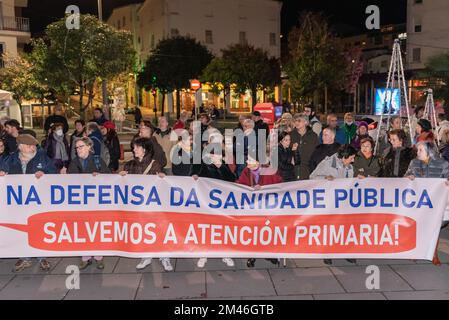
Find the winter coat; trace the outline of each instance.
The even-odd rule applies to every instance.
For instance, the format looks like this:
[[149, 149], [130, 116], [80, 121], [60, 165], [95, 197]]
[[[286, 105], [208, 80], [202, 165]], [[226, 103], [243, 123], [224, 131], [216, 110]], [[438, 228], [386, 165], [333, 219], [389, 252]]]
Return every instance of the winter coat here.
[[87, 164], [83, 169], [82, 162], [83, 160], [77, 156], [71, 161], [67, 171], [68, 174], [92, 174], [93, 172], [106, 174], [111, 173], [110, 170], [104, 161], [98, 157], [96, 161], [93, 153], [87, 159]]
[[53, 162], [56, 168], [60, 170], [63, 167], [67, 167], [69, 163], [71, 155], [70, 152], [69, 143], [68, 143], [66, 138], [64, 137], [63, 141], [66, 152], [69, 159], [66, 161], [62, 161], [62, 159], [55, 159], [57, 142], [54, 137], [51, 133], [42, 145], [44, 150], [46, 150], [47, 155]]
[[[153, 159], [157, 160], [164, 168], [167, 164], [167, 158], [160, 144], [159, 144], [154, 136], [153, 135], [150, 139], [152, 144], [153, 150]], [[139, 138], [139, 134], [138, 134], [133, 137], [133, 138], [130, 144], [131, 148], [131, 151], [134, 152], [134, 143], [135, 139]]]
[[88, 137], [92, 140], [93, 144], [94, 155], [100, 157], [101, 157], [101, 150], [103, 142], [103, 138], [101, 132], [98, 130], [96, 130], [92, 132]]
[[333, 155], [325, 158], [310, 175], [310, 179], [324, 179], [328, 176], [331, 176], [335, 178], [354, 178], [354, 170], [352, 165], [345, 167], [342, 160], [338, 158], [338, 153]]
[[173, 153], [172, 166], [172, 171], [174, 176], [187, 176], [198, 175], [199, 172], [201, 168], [201, 164], [193, 164], [193, 160], [194, 161], [192, 152], [188, 153], [187, 154], [184, 150], [184, 157], [188, 158], [188, 163], [184, 163], [183, 160], [183, 152], [181, 148], [177, 147], [175, 148], [179, 148], [179, 151]]
[[[280, 143], [277, 148], [278, 154], [278, 172], [281, 176], [284, 182], [296, 181], [297, 176], [295, 173], [295, 166], [300, 164], [301, 162], [299, 150], [294, 151], [290, 148], [284, 148]], [[293, 159], [295, 165], [291, 163]]]
[[147, 174], [150, 175], [154, 175], [163, 172], [163, 169], [160, 163], [153, 158], [152, 155], [149, 154], [144, 156], [144, 157], [141, 162], [140, 160], [136, 158], [126, 163], [124, 167], [124, 171], [127, 171], [129, 175], [130, 174], [143, 174], [152, 161], [154, 160], [153, 164], [150, 170]]
[[18, 145], [16, 139], [16, 138], [8, 134], [6, 134], [4, 139], [5, 141], [5, 149], [7, 153], [12, 154], [18, 151]]
[[374, 177], [378, 177], [380, 173], [381, 169], [380, 164], [379, 157], [378, 157], [374, 155], [370, 158], [368, 159], [361, 153], [363, 152], [358, 152], [358, 153], [353, 164], [354, 172], [354, 176], [363, 175], [361, 176], [369, 177], [367, 176]]
[[203, 163], [199, 171], [198, 175], [199, 177], [210, 178], [224, 181], [233, 182], [237, 179], [236, 178], [227, 165], [224, 162], [220, 167], [220, 168], [217, 167], [213, 164], [207, 164]]
[[418, 178], [449, 178], [449, 164], [446, 160], [439, 158], [434, 159], [430, 159], [429, 163], [426, 164], [422, 161], [418, 159], [413, 159], [410, 163], [407, 171], [404, 176], [414, 176]]
[[291, 138], [292, 145], [298, 142], [298, 148], [301, 159], [299, 166], [297, 166], [297, 170], [299, 169], [298, 175], [300, 180], [308, 180], [311, 172], [310, 165], [310, 160], [314, 151], [319, 144], [319, 140], [318, 137], [312, 129], [308, 128], [302, 137], [295, 127], [290, 134]]
[[342, 130], [343, 130], [345, 136], [344, 139], [345, 139], [343, 144], [351, 144], [357, 133], [357, 125], [354, 123], [350, 124], [352, 125], [347, 125], [346, 122], [343, 126]]
[[365, 139], [370, 137], [369, 134], [365, 134], [367, 135], [356, 135], [353, 140], [352, 139], [351, 145], [358, 150], [362, 149], [361, 148], [361, 140]]
[[412, 148], [406, 147], [402, 147], [395, 150], [391, 147], [386, 150], [384, 155], [381, 160], [381, 177], [404, 177], [410, 163], [415, 157], [416, 153]]
[[[46, 174], [55, 174], [57, 173], [56, 169], [53, 164], [52, 160], [47, 156], [45, 150], [39, 148], [34, 158], [29, 161], [26, 168], [26, 174], [34, 174], [40, 170]], [[21, 161], [19, 158], [19, 152], [15, 152], [15, 153], [11, 155], [8, 159], [5, 164], [5, 171], [9, 174], [23, 174]]]
[[156, 129], [155, 133], [153, 135], [158, 143], [162, 148], [167, 160], [167, 164], [163, 167], [169, 169], [172, 167], [172, 163], [170, 158], [170, 154], [172, 149], [177, 143], [178, 139], [176, 133], [170, 129], [169, 128], [166, 132], [162, 132], [160, 129]]
[[92, 119], [88, 122], [94, 122], [98, 124], [100, 126], [101, 126], [106, 122], [108, 121], [103, 114], [99, 119], [95, 119], [95, 118]]
[[317, 146], [310, 157], [309, 166], [311, 173], [317, 167], [319, 163], [327, 157], [337, 153], [340, 147], [340, 144], [336, 143], [329, 145], [321, 144]]
[[[276, 174], [268, 175], [260, 175], [259, 180], [257, 184], [261, 186], [276, 184], [284, 182], [283, 181], [282, 177], [277, 173]], [[247, 166], [242, 172], [236, 183], [249, 186], [253, 188], [256, 184], [252, 175], [251, 176], [251, 171]]]
[[110, 160], [109, 167], [113, 172], [118, 170], [121, 151], [120, 150], [120, 142], [117, 135], [114, 135], [109, 141], [106, 137], [104, 140], [105, 145], [108, 149], [110, 156]]

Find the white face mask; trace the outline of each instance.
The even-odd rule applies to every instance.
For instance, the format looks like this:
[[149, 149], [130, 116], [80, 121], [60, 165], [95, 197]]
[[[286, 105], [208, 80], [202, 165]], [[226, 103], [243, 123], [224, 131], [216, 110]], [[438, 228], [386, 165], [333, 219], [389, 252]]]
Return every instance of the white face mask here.
[[353, 124], [353, 122], [347, 122], [345, 123], [349, 126]]
[[59, 129], [55, 131], [56, 135], [60, 137], [63, 136], [63, 130], [61, 129]]

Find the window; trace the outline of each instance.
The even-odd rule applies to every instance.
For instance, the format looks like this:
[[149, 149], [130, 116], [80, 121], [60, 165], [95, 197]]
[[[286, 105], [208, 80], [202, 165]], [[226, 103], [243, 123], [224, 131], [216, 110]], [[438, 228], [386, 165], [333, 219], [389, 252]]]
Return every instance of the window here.
[[422, 31], [422, 26], [420, 25], [415, 25], [415, 32], [417, 32], [417, 33]]
[[377, 45], [381, 45], [383, 43], [383, 39], [382, 36], [375, 36], [374, 40], [374, 44]]
[[202, 6], [204, 9], [204, 16], [208, 18], [213, 17], [213, 4], [208, 1], [206, 2], [204, 2]]
[[240, 32], [239, 33], [239, 43], [242, 45], [247, 44], [246, 32], [242, 31]]
[[0, 43], [0, 68], [4, 67], [3, 56], [3, 55], [5, 52], [5, 45], [4, 43]]
[[414, 0], [414, 4], [422, 4], [423, 2], [423, 0]]
[[175, 37], [179, 36], [179, 30], [175, 28], [173, 28], [170, 33], [171, 37]]
[[213, 44], [213, 35], [211, 30], [206, 30], [205, 33], [206, 40], [206, 44]]
[[413, 62], [421, 62], [421, 48], [414, 48], [413, 51]]
[[271, 46], [276, 46], [276, 33], [270, 33], [269, 38], [270, 47]]
[[240, 4], [239, 3], [238, 9], [239, 19], [242, 20], [246, 20], [247, 18], [248, 7], [246, 5]]

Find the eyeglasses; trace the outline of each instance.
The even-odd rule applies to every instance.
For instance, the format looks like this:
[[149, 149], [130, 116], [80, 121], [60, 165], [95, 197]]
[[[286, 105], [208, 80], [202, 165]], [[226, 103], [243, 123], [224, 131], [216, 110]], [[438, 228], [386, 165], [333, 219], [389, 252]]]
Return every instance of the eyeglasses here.
[[81, 145], [79, 146], [78, 146], [74, 149], [78, 150], [83, 148], [87, 146], [85, 145]]

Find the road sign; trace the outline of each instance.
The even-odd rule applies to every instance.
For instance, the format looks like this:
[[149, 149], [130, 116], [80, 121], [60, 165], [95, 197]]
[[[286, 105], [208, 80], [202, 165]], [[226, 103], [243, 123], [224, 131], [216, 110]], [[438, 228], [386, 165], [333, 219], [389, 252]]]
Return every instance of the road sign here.
[[191, 90], [197, 91], [198, 90], [201, 88], [201, 82], [198, 80], [191, 80], [190, 82], [191, 86]]

